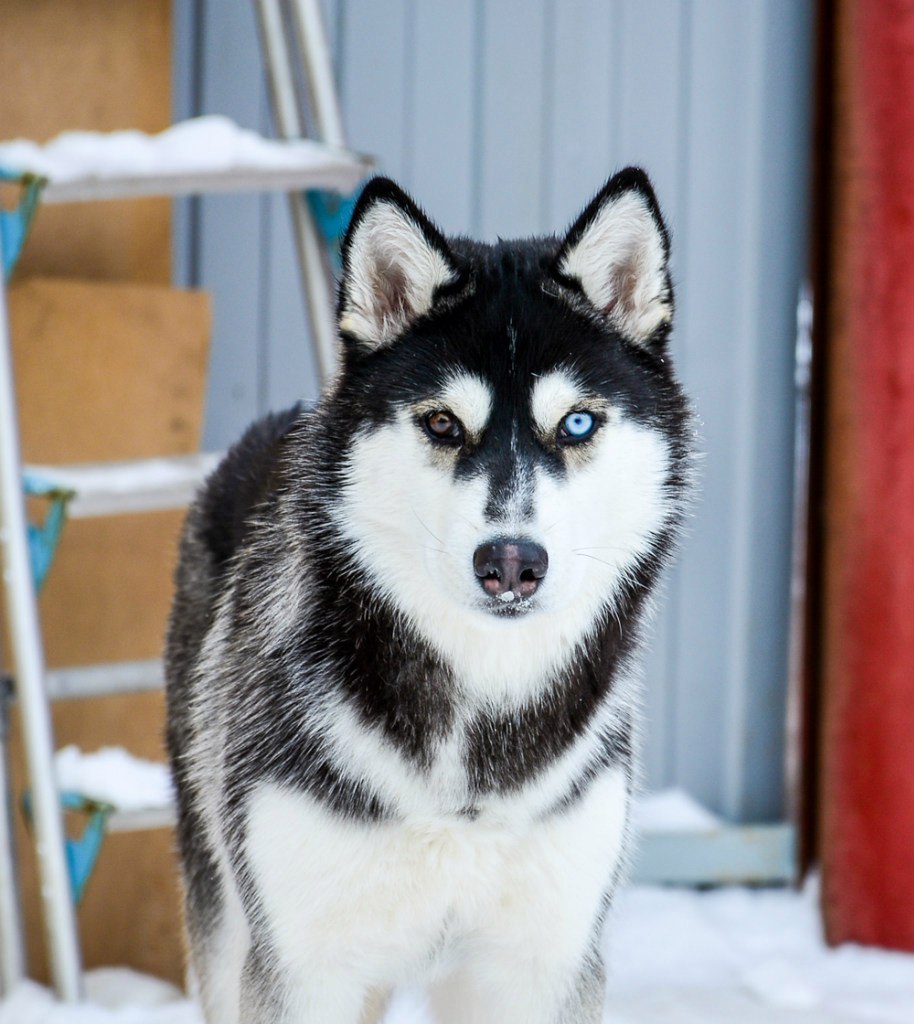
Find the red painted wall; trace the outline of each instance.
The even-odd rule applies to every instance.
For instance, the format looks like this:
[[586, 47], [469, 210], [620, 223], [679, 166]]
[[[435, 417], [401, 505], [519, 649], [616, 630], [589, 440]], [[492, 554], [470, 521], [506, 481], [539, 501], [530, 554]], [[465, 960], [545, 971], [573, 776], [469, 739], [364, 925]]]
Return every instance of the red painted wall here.
[[826, 364], [825, 591], [822, 759], [820, 793], [824, 914], [830, 942], [857, 941], [914, 951], [914, 0], [838, 0], [831, 276]]

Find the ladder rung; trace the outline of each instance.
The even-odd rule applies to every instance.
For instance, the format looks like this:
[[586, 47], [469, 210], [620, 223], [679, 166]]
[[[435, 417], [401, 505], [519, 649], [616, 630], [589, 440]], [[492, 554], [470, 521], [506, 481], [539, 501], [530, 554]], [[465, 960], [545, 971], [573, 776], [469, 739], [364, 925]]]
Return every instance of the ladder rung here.
[[150, 660], [118, 662], [49, 670], [46, 674], [46, 685], [48, 696], [53, 699], [92, 697], [126, 693], [142, 692], [162, 688], [164, 679], [163, 666], [159, 658]]
[[350, 194], [371, 170], [372, 160], [349, 150], [308, 139], [276, 140], [242, 129], [225, 117], [210, 115], [177, 124], [156, 136], [137, 132], [68, 132], [42, 145], [23, 139], [0, 142], [0, 162], [8, 171], [37, 174], [48, 179], [42, 197], [45, 204], [147, 196], [178, 196], [217, 192], [327, 190]]
[[174, 827], [176, 821], [175, 808], [170, 805], [166, 807], [153, 808], [136, 811], [116, 811], [110, 815], [107, 821], [107, 828], [109, 832], [130, 832], [153, 829]]
[[[174, 796], [167, 766], [163, 763], [135, 757], [121, 747], [103, 748], [89, 755], [71, 744], [55, 753], [54, 765], [60, 792], [68, 796], [76, 795], [90, 802], [86, 808], [91, 811], [94, 802], [109, 806], [108, 827], [114, 831], [129, 831], [172, 826], [175, 820]], [[77, 806], [83, 806], [78, 799]]]
[[24, 468], [27, 476], [60, 489], [75, 491], [75, 496], [68, 506], [68, 514], [73, 518], [84, 518], [135, 512], [145, 512], [181, 508], [190, 502], [201, 484], [222, 458], [219, 453], [201, 453], [192, 455], [165, 457], [130, 461], [60, 466], [30, 465]]
[[208, 173], [162, 175], [155, 177], [129, 176], [106, 179], [93, 178], [81, 179], [47, 185], [43, 197], [44, 202], [51, 204], [69, 202], [148, 197], [201, 195], [224, 193], [259, 192], [288, 192], [312, 189], [327, 189], [345, 194], [353, 191], [369, 172], [369, 164], [353, 158], [346, 162], [327, 162], [325, 167], [293, 169], [245, 169]]

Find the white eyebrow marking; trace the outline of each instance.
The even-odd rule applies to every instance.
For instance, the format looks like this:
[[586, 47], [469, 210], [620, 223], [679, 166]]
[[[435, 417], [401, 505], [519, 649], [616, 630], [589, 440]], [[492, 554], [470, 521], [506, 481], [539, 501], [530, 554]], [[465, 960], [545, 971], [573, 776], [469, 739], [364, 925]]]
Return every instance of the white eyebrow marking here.
[[533, 386], [530, 405], [534, 423], [541, 434], [552, 434], [561, 418], [584, 402], [585, 395], [581, 388], [569, 374], [560, 370], [556, 370], [537, 379]]
[[488, 422], [493, 404], [492, 389], [478, 375], [467, 373], [454, 373], [447, 381], [440, 395], [441, 402], [458, 417], [468, 431], [475, 434], [480, 434]]

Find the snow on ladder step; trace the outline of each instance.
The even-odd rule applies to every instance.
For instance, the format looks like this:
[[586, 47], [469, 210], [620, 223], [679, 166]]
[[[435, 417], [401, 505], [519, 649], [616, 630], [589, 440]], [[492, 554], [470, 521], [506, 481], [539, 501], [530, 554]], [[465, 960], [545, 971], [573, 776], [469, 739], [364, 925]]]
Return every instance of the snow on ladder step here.
[[155, 196], [195, 195], [213, 192], [327, 190], [349, 195], [371, 171], [372, 161], [363, 155], [307, 139], [283, 140], [269, 139], [240, 127], [224, 116], [211, 115], [183, 121], [154, 136], [137, 131], [101, 132], [65, 132], [42, 146], [24, 138], [0, 143], [0, 164], [7, 172], [36, 174], [48, 180], [41, 199], [47, 203]]
[[157, 511], [184, 507], [191, 501], [199, 487], [221, 459], [221, 453], [201, 453], [192, 455], [92, 464], [77, 464], [62, 466], [28, 465], [24, 472], [31, 480], [76, 493], [68, 507], [68, 515], [73, 518], [84, 518], [135, 512]]
[[119, 747], [105, 747], [93, 753], [84, 752], [73, 744], [57, 751], [53, 760], [58, 788], [61, 792], [74, 793], [114, 808], [106, 823], [109, 832], [128, 831], [172, 826], [175, 821], [174, 795], [169, 770], [165, 764], [137, 757]]

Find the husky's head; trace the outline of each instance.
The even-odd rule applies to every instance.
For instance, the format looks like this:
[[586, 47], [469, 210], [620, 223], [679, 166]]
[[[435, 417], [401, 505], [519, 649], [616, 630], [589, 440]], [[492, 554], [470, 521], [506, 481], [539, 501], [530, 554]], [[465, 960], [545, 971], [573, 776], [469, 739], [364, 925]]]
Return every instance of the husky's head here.
[[484, 245], [445, 237], [398, 187], [382, 177], [370, 182], [357, 205], [345, 244], [338, 322], [344, 349], [342, 371], [324, 411], [338, 425], [344, 492], [334, 516], [370, 586], [444, 653], [464, 665], [483, 660], [497, 673], [516, 673], [518, 656], [551, 663], [543, 648], [571, 650], [612, 611], [627, 590], [652, 583], [681, 512], [688, 447], [686, 405], [668, 363], [667, 342], [673, 310], [668, 237], [650, 182], [642, 171], [628, 168], [611, 179], [563, 237]]

